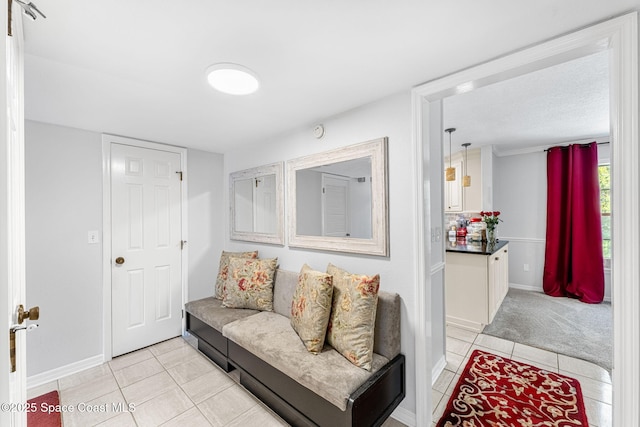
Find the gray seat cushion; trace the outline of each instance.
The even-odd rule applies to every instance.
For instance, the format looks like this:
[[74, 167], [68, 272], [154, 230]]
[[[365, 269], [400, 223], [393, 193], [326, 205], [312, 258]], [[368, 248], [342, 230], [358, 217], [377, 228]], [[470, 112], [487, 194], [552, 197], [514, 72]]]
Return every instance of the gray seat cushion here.
[[348, 400], [351, 394], [375, 372], [388, 363], [389, 359], [374, 353], [371, 373], [354, 365], [329, 346], [325, 346], [322, 352], [316, 355], [309, 353], [290, 324], [290, 319], [273, 312], [262, 312], [253, 316], [247, 317], [225, 325], [222, 330], [223, 335], [239, 345], [342, 410], [346, 410]]
[[224, 325], [260, 312], [256, 310], [246, 309], [237, 309], [227, 308], [222, 306], [222, 301], [212, 297], [206, 298], [190, 302], [185, 305], [185, 310], [189, 313], [220, 332], [222, 332]]

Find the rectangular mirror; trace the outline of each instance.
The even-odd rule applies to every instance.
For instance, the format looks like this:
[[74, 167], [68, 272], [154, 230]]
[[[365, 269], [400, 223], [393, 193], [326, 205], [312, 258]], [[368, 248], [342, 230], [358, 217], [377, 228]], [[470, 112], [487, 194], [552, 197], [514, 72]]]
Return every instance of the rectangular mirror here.
[[277, 244], [284, 244], [284, 211], [283, 206], [284, 202], [283, 187], [283, 162], [241, 171], [230, 174], [230, 239]]
[[387, 137], [301, 158], [292, 160], [287, 163], [288, 175], [289, 245], [294, 247], [384, 256], [388, 256], [387, 185]]

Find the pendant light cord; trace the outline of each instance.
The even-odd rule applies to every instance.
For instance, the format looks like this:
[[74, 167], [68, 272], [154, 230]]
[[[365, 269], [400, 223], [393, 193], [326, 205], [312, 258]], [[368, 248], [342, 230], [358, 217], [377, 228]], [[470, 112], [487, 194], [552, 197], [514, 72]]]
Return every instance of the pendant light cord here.
[[453, 167], [452, 166], [452, 150], [451, 135], [452, 131], [449, 131], [449, 139], [450, 145], [449, 162], [450, 163], [449, 168]]

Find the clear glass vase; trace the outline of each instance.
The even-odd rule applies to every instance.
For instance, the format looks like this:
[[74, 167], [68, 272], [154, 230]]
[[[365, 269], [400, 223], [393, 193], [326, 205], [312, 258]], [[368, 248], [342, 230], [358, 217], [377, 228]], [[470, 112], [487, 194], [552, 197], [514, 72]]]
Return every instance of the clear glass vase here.
[[488, 245], [492, 246], [495, 245], [497, 239], [496, 232], [496, 228], [494, 227], [488, 227], [487, 230], [487, 241]]

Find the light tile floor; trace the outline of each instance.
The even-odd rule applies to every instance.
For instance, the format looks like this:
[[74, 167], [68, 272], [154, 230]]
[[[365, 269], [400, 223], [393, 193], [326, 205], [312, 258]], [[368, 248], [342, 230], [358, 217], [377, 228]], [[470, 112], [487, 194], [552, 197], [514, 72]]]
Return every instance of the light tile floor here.
[[[55, 389], [59, 390], [62, 405], [71, 405], [75, 412], [63, 412], [64, 427], [83, 426], [222, 426], [239, 427], [259, 425], [263, 427], [288, 425], [237, 383], [237, 375], [227, 374], [182, 338], [177, 338], [116, 358], [110, 362], [29, 390], [28, 399]], [[447, 366], [434, 384], [432, 391], [434, 409], [433, 414], [434, 425], [442, 414], [471, 352], [477, 348], [573, 377], [580, 381], [590, 425], [594, 427], [610, 427], [612, 423], [611, 399], [612, 391], [610, 376], [606, 370], [591, 363], [494, 337], [449, 326], [447, 330]], [[389, 417], [382, 427], [401, 427], [405, 425]]]
[[446, 367], [434, 384], [432, 391], [432, 397], [434, 408], [433, 415], [434, 425], [442, 414], [464, 367], [469, 359], [470, 353], [475, 349], [483, 350], [578, 379], [581, 385], [585, 405], [590, 426], [597, 427], [610, 427], [612, 423], [612, 389], [610, 375], [606, 370], [592, 363], [487, 335], [475, 333], [448, 325], [446, 343], [447, 353], [446, 357], [447, 363]]
[[[238, 376], [233, 373], [227, 374], [193, 347], [193, 341], [188, 342], [182, 338], [176, 338], [115, 358], [110, 362], [101, 365], [29, 390], [28, 399], [53, 390], [59, 390], [61, 404], [73, 408], [73, 412], [63, 412], [63, 427], [114, 426], [122, 427], [131, 426], [218, 426], [241, 427], [252, 426], [271, 427], [288, 426], [285, 422], [237, 383]], [[402, 427], [402, 424], [390, 418], [383, 427]]]

